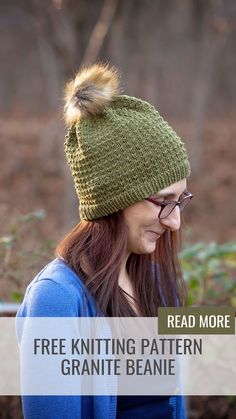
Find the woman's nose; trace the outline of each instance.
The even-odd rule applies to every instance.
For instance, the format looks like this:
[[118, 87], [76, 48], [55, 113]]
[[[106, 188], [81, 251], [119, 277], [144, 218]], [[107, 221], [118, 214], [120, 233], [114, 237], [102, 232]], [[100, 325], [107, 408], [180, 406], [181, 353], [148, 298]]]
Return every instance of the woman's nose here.
[[165, 218], [160, 220], [161, 224], [168, 228], [172, 231], [176, 231], [180, 229], [181, 221], [180, 215], [180, 211], [178, 206], [177, 204], [174, 210], [173, 210], [169, 216]]

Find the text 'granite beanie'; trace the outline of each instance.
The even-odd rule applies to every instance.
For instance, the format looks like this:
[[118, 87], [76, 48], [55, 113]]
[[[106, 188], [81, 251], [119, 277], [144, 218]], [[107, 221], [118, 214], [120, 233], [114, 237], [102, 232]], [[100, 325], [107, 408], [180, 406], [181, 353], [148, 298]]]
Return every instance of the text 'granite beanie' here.
[[108, 64], [95, 64], [80, 71], [72, 81], [67, 84], [66, 91], [65, 119], [68, 127], [68, 131], [65, 142], [65, 150], [74, 181], [77, 194], [80, 201], [80, 218], [86, 220], [92, 220], [116, 212], [133, 204], [190, 175], [190, 168], [187, 154], [183, 142], [152, 105], [139, 99], [120, 94], [119, 85], [119, 77], [116, 69]]

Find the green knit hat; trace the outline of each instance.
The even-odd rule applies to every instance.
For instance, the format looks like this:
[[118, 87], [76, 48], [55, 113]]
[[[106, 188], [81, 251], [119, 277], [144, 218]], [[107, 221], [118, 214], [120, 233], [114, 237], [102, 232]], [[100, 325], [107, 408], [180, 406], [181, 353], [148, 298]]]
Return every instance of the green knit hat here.
[[65, 143], [65, 150], [74, 181], [76, 190], [80, 203], [80, 218], [86, 220], [92, 220], [121, 210], [151, 195], [168, 186], [189, 176], [190, 168], [187, 154], [183, 142], [152, 105], [139, 99], [120, 94], [119, 85], [119, 77], [116, 69], [106, 64], [96, 64], [90, 67], [83, 68], [67, 86], [66, 91], [65, 119], [68, 126], [68, 131]]

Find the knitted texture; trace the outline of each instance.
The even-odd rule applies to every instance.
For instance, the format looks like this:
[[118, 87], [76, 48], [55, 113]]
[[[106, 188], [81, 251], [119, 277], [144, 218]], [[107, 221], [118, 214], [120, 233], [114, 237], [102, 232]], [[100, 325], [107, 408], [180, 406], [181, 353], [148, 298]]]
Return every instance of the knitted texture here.
[[153, 106], [142, 100], [124, 95], [116, 95], [104, 109], [103, 113], [99, 115], [91, 115], [86, 118], [82, 118], [76, 123], [69, 127], [65, 142], [65, 150], [74, 181], [76, 190], [80, 203], [80, 218], [86, 220], [92, 220], [121, 210], [155, 193], [164, 188], [189, 176], [190, 168], [187, 153], [184, 145], [180, 138], [161, 116]]

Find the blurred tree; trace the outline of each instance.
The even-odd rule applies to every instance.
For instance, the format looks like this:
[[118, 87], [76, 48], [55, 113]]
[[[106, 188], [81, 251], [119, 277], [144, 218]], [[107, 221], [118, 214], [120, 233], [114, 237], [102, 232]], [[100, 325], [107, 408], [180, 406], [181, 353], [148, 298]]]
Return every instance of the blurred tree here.
[[175, 117], [192, 117], [196, 120], [195, 125], [201, 125], [202, 114], [209, 116], [215, 113], [231, 111], [236, 102], [236, 88], [233, 79], [235, 71], [236, 59], [234, 52], [236, 19], [236, 4], [234, 0], [169, 0], [161, 1], [135, 0], [45, 0], [1, 1], [0, 8], [1, 12], [0, 29], [0, 46], [2, 58], [0, 68], [0, 90], [4, 99], [1, 104], [2, 115], [12, 114], [21, 111], [25, 115], [37, 115], [57, 111], [64, 82], [82, 63], [92, 62], [98, 59], [110, 60], [121, 68], [124, 75], [124, 82], [129, 89], [130, 94], [140, 95], [162, 109], [162, 112]]
[[[96, 60], [108, 60], [119, 66], [123, 75], [123, 88], [128, 94], [141, 97], [151, 102], [169, 120], [189, 121], [191, 128], [188, 137], [193, 173], [198, 173], [204, 165], [203, 141], [206, 122], [213, 118], [232, 116], [236, 105], [236, 86], [234, 79], [236, 64], [235, 46], [236, 4], [234, 0], [170, 0], [160, 1], [138, 0], [18, 0], [2, 0], [0, 6], [1, 15], [0, 24], [0, 92], [1, 96], [0, 111], [4, 117], [48, 117], [40, 132], [40, 155], [42, 159], [42, 170], [46, 173], [55, 169], [61, 170], [65, 179], [64, 213], [66, 226], [75, 220], [75, 197], [67, 168], [64, 164], [63, 140], [64, 132], [61, 122], [63, 109], [63, 89], [65, 81], [74, 74], [81, 64], [90, 63]], [[214, 146], [214, 135], [211, 142]]]

